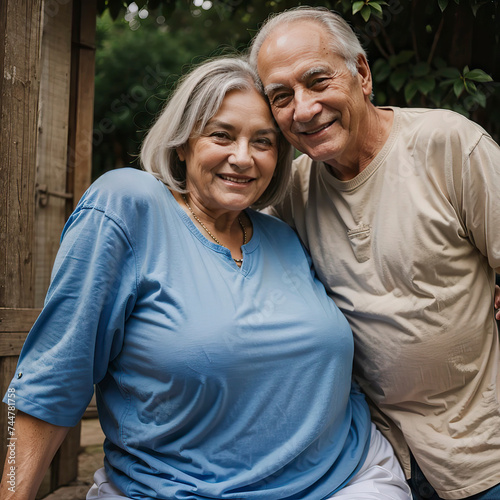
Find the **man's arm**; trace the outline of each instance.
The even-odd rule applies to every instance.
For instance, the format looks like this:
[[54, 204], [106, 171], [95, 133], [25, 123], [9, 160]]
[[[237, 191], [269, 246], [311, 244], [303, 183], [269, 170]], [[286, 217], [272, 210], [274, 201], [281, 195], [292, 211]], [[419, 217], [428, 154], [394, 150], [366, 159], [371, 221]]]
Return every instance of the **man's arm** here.
[[53, 425], [19, 411], [16, 416], [14, 425], [15, 433], [12, 440], [12, 452], [8, 448], [0, 489], [0, 499], [5, 500], [34, 500], [40, 485], [53, 457], [60, 446], [69, 430], [69, 427], [62, 427]]

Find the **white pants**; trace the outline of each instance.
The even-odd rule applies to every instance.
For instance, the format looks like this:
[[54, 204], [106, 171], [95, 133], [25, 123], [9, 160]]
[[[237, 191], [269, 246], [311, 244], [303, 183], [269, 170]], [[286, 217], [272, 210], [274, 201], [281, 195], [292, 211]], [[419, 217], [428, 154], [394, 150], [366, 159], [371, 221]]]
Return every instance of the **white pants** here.
[[108, 478], [104, 468], [100, 468], [94, 475], [94, 484], [89, 491], [86, 496], [86, 500], [95, 500], [99, 499], [112, 500], [129, 500], [129, 497], [125, 497]]
[[[369, 451], [363, 466], [344, 488], [329, 498], [336, 500], [412, 500], [410, 489], [406, 482], [403, 472], [395, 456], [390, 444], [372, 423], [372, 431]], [[129, 498], [122, 495], [120, 491], [110, 482], [103, 467], [94, 474], [94, 484], [87, 494], [86, 500], [129, 500]]]
[[399, 463], [390, 444], [372, 423], [370, 447], [363, 466], [347, 485], [329, 498], [336, 500], [412, 500], [412, 494]]

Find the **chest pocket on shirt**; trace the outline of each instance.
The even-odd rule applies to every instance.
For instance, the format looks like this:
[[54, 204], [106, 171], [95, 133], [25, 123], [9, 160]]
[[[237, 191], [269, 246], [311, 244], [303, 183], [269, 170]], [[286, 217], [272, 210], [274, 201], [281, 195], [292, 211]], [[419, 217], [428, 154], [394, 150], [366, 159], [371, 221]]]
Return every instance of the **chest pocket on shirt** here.
[[355, 256], [358, 262], [363, 262], [367, 261], [370, 257], [371, 231], [371, 227], [361, 222], [358, 226], [353, 229], [349, 229], [347, 232], [348, 237]]

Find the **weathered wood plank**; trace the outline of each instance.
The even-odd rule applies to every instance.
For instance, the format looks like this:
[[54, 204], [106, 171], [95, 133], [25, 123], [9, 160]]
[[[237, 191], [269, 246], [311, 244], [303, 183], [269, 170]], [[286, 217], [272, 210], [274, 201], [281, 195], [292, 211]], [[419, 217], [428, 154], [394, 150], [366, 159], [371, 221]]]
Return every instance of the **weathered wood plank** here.
[[87, 105], [94, 101], [95, 49], [95, 38], [97, 5], [96, 0], [84, 2], [77, 0], [74, 5], [74, 15], [72, 57], [72, 83], [76, 99], [71, 103], [70, 114], [70, 125], [73, 131], [70, 141], [68, 155], [68, 178], [67, 191], [73, 193], [73, 203], [67, 205], [67, 215], [72, 211], [91, 182], [93, 118], [93, 106]]
[[2, 247], [0, 251], [0, 306], [33, 307], [33, 279], [34, 275], [33, 254], [34, 224], [34, 200], [38, 102], [39, 92], [39, 55], [41, 28], [41, 0], [2, 1], [2, 9], [5, 13], [5, 18], [1, 24], [3, 45], [2, 64], [2, 83], [0, 101], [0, 142], [2, 146], [2, 155], [0, 155], [0, 231]]
[[55, 196], [51, 196], [50, 192], [66, 192], [67, 150], [69, 130], [68, 124], [70, 93], [72, 18], [72, 2], [61, 2], [51, 6], [46, 3], [44, 14], [41, 56], [41, 68], [36, 182], [38, 189], [44, 185], [50, 194], [44, 196], [37, 190], [37, 201], [35, 209], [35, 305], [41, 307], [50, 282], [51, 269], [59, 246], [60, 235], [66, 219], [66, 199]]
[[29, 331], [40, 313], [42, 309], [38, 308], [8, 308], [0, 307], [0, 333], [8, 332], [13, 333], [18, 332], [25, 333]]
[[18, 356], [20, 353], [25, 341], [27, 334], [26, 332], [18, 332], [14, 333], [2, 333], [0, 336], [0, 357], [13, 356]]

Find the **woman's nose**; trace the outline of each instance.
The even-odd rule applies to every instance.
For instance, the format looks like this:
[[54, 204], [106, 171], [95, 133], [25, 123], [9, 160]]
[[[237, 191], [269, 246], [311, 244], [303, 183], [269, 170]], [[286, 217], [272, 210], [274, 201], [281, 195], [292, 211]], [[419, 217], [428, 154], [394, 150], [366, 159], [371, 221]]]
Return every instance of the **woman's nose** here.
[[234, 165], [241, 169], [245, 169], [252, 166], [252, 157], [249, 145], [246, 141], [239, 141], [235, 143], [234, 148], [229, 158], [229, 162]]

